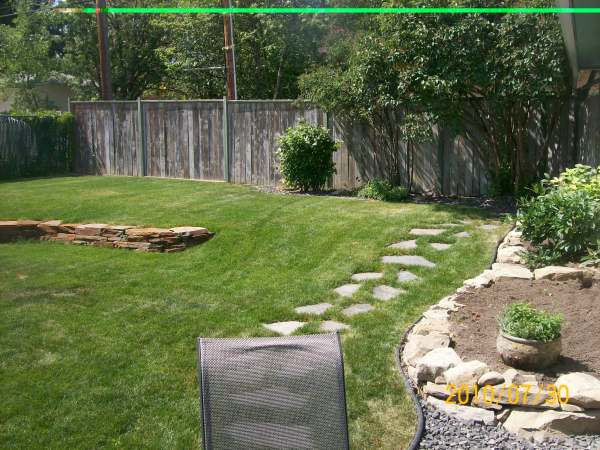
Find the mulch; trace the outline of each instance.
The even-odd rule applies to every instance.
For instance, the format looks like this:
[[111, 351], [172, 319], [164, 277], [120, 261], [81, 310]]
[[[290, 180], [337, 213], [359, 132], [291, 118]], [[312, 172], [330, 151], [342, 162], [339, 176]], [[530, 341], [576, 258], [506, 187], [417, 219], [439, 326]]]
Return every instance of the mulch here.
[[564, 319], [562, 334], [562, 354], [558, 363], [544, 371], [542, 379], [552, 383], [559, 374], [574, 371], [600, 374], [600, 284], [597, 280], [590, 288], [582, 288], [578, 280], [560, 282], [545, 280], [532, 281], [512, 279], [500, 281], [488, 288], [479, 289], [475, 291], [461, 294], [455, 301], [466, 306], [451, 314], [451, 322], [456, 351], [464, 361], [475, 360], [485, 361], [492, 370], [503, 372], [509, 368], [501, 360], [496, 350], [496, 341], [499, 329], [498, 318], [506, 307], [515, 302], [529, 303], [536, 308], [553, 313], [560, 313]]

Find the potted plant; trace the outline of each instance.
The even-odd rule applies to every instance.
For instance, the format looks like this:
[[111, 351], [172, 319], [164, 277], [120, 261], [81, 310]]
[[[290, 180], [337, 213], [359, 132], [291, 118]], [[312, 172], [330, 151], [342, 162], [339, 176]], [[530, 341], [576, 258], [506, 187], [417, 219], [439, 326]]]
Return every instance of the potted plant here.
[[553, 315], [546, 312], [537, 310], [528, 304], [520, 303], [514, 303], [505, 310], [499, 319], [500, 331], [497, 341], [497, 349], [504, 363], [515, 368], [528, 369], [538, 369], [550, 366], [558, 360], [562, 348], [561, 341], [561, 329], [563, 320], [560, 315]]

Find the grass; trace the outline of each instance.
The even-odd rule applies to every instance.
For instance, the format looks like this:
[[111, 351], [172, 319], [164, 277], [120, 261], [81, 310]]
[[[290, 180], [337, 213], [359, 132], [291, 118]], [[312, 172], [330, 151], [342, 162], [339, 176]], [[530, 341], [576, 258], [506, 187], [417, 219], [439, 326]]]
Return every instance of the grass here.
[[[178, 254], [151, 254], [41, 242], [18, 242], [0, 246], [0, 448], [56, 449], [75, 448], [199, 448], [200, 437], [195, 345], [196, 337], [262, 336], [271, 334], [260, 324], [284, 320], [302, 320], [310, 323], [299, 333], [317, 332], [318, 320], [293, 313], [296, 306], [324, 302], [336, 305], [323, 317], [350, 323], [353, 329], [343, 335], [351, 444], [354, 449], [406, 448], [416, 427], [413, 409], [394, 364], [394, 351], [406, 329], [428, 307], [487, 266], [494, 243], [506, 227], [493, 232], [481, 231], [475, 226], [487, 217], [479, 210], [437, 205], [398, 204], [339, 198], [265, 194], [244, 186], [176, 180], [105, 177], [68, 177], [0, 183], [0, 219], [59, 219], [76, 222], [151, 225], [161, 227], [201, 224], [218, 234], [209, 242]], [[336, 298], [331, 289], [348, 282], [353, 272], [379, 270], [385, 244], [409, 237], [408, 229], [462, 220], [473, 219], [472, 225], [458, 227], [439, 237], [419, 238], [420, 254], [438, 263], [437, 269], [410, 269], [424, 279], [408, 286], [408, 293], [393, 302], [377, 302], [368, 294], [375, 282], [365, 283], [353, 300]], [[348, 319], [340, 314], [343, 307], [363, 301], [377, 305], [375, 311]], [[424, 244], [435, 241], [456, 243], [450, 250], [439, 252]], [[453, 239], [451, 233], [464, 229], [473, 233], [470, 239]], [[398, 267], [386, 267], [386, 281], [393, 284]]]

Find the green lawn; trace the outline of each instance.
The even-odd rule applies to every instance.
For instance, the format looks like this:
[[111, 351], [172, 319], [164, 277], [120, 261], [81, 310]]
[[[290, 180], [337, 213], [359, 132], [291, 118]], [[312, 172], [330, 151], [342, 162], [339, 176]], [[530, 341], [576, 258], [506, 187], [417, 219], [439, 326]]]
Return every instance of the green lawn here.
[[[176, 180], [105, 177], [71, 177], [0, 183], [0, 219], [60, 219], [71, 222], [151, 225], [161, 227], [202, 225], [217, 233], [210, 242], [177, 254], [156, 254], [38, 242], [0, 243], [0, 449], [134, 448], [181, 449], [199, 448], [200, 438], [195, 342], [197, 337], [262, 336], [270, 334], [260, 324], [284, 320], [311, 321], [300, 333], [317, 332], [318, 320], [295, 315], [293, 307], [323, 302], [336, 304], [323, 318], [343, 321], [353, 326], [343, 337], [352, 448], [358, 449], [403, 448], [412, 438], [415, 422], [413, 408], [394, 365], [394, 350], [407, 327], [430, 305], [460, 286], [463, 280], [479, 273], [489, 262], [493, 245], [506, 226], [494, 232], [479, 231], [476, 225], [487, 219], [480, 210], [434, 205], [397, 204], [337, 198], [265, 194], [244, 186]], [[408, 229], [472, 218], [474, 224], [457, 228], [439, 238], [419, 238], [420, 254], [439, 264], [436, 269], [413, 269], [425, 280], [410, 286], [408, 294], [387, 303], [373, 301], [368, 292], [374, 283], [366, 283], [352, 300], [339, 300], [331, 290], [348, 281], [353, 272], [383, 269], [379, 261], [387, 243], [409, 237]], [[344, 306], [363, 301], [377, 305], [375, 311], [348, 319], [339, 313]], [[439, 252], [421, 244], [431, 241], [457, 242], [450, 250]], [[474, 237], [455, 240], [450, 234], [465, 229]], [[393, 285], [397, 267], [386, 267], [386, 280]]]

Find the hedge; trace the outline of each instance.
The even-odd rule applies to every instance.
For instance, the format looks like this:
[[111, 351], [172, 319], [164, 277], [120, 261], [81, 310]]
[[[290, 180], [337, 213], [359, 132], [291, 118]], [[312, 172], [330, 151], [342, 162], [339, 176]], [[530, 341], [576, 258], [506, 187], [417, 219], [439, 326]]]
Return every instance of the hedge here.
[[23, 115], [19, 114], [7, 115], [0, 115], [0, 179], [8, 179], [66, 174], [73, 172], [73, 160], [75, 147], [74, 130], [74, 119], [71, 113], [45, 112]]

